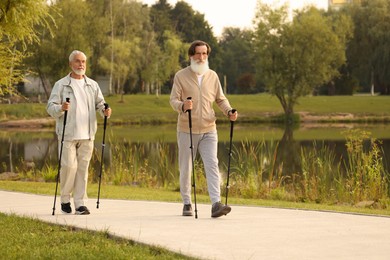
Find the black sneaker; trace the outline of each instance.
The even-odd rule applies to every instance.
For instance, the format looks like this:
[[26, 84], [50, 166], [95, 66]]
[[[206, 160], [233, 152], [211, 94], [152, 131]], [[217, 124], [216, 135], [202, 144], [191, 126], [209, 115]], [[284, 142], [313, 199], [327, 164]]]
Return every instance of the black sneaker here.
[[183, 211], [182, 215], [185, 216], [193, 216], [192, 207], [192, 205], [190, 204], [185, 204], [183, 207]]
[[215, 218], [220, 217], [224, 215], [226, 215], [231, 212], [231, 207], [223, 204], [221, 202], [217, 202], [212, 205], [211, 216], [211, 217]]
[[86, 206], [81, 206], [77, 208], [75, 214], [78, 215], [89, 215], [90, 213], [90, 212]]
[[63, 213], [70, 214], [72, 211], [71, 204], [70, 202], [68, 203], [61, 203], [61, 210]]

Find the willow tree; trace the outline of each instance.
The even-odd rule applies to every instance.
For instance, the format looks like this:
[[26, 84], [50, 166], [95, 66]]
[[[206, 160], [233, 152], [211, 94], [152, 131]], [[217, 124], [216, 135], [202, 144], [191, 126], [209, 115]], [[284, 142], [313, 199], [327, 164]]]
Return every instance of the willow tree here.
[[346, 62], [345, 52], [346, 44], [352, 30], [350, 19], [344, 16], [338, 18], [328, 17], [321, 11], [313, 7], [307, 7], [300, 11], [296, 11], [292, 20], [289, 18], [286, 5], [276, 9], [260, 3], [255, 20], [255, 33], [257, 65], [259, 79], [264, 83], [267, 90], [278, 98], [284, 110], [286, 123], [293, 123], [294, 107], [298, 101], [299, 97], [310, 94], [318, 86], [328, 82], [339, 74], [338, 68]]
[[43, 24], [45, 27], [50, 28], [50, 18], [48, 15], [48, 6], [44, 0], [22, 0], [18, 1], [10, 0], [2, 0], [0, 3], [0, 84], [0, 96], [16, 94], [15, 85], [24, 79], [23, 78], [25, 71], [21, 66], [23, 59], [29, 55], [28, 49], [28, 45], [39, 41], [39, 35], [34, 29], [35, 25]]

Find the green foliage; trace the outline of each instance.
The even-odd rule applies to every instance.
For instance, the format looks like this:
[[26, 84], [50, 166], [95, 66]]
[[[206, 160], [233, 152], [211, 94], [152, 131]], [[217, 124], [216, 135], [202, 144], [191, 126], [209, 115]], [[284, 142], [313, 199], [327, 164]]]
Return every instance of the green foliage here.
[[236, 28], [229, 27], [224, 29], [221, 39], [219, 43], [224, 56], [221, 66], [221, 71], [224, 76], [226, 76], [226, 81], [227, 93], [231, 94], [234, 93], [238, 94], [249, 93], [254, 93], [258, 91], [255, 76], [255, 66], [256, 62], [253, 53], [253, 33], [248, 30], [243, 30]]
[[[39, 45], [35, 46], [35, 52], [33, 57], [31, 57], [30, 61], [34, 71], [38, 73], [41, 77], [47, 78], [52, 84], [70, 72], [69, 63], [69, 55], [74, 50], [79, 50], [84, 52], [89, 58], [92, 52], [90, 45], [91, 40], [88, 36], [88, 31], [93, 29], [93, 27], [89, 28], [88, 22], [79, 22], [80, 17], [93, 17], [87, 2], [83, 1], [74, 1], [67, 0], [63, 1], [56, 1], [54, 5], [50, 9], [50, 13], [55, 20], [56, 24], [56, 28], [53, 37], [46, 34], [46, 28], [42, 27], [35, 28], [43, 35]], [[90, 67], [87, 62], [87, 74]], [[36, 60], [41, 61], [36, 64]], [[39, 56], [43, 55], [44, 59]], [[100, 29], [104, 30], [104, 27]]]
[[388, 29], [390, 25], [390, 0], [363, 0], [360, 5], [352, 5], [345, 9], [344, 12], [350, 14], [353, 20], [354, 26], [354, 36], [349, 45], [347, 51], [349, 72], [353, 74], [360, 81], [360, 85], [363, 86], [365, 91], [370, 91], [371, 87], [375, 85], [375, 90], [383, 94], [390, 94], [390, 84], [389, 59], [390, 48], [388, 44], [390, 37], [390, 33]]
[[34, 30], [34, 26], [41, 25], [45, 26], [50, 31], [51, 29], [50, 16], [48, 16], [48, 7], [44, 0], [22, 0], [18, 1], [8, 0], [4, 0], [0, 2], [0, 88], [0, 97], [7, 95], [12, 95], [16, 94], [15, 85], [23, 80], [23, 75], [27, 70], [23, 66], [22, 60], [30, 55], [27, 47], [31, 44], [39, 42], [39, 34]]
[[[336, 192], [340, 188], [338, 182], [340, 174], [340, 163], [336, 163], [336, 156], [332, 150], [322, 145], [317, 149], [316, 143], [314, 143], [314, 149], [301, 148], [302, 168], [302, 177], [297, 179], [297, 181], [301, 180], [301, 186], [296, 186], [298, 195], [303, 201], [309, 200], [319, 203], [327, 201], [337, 201], [338, 195]], [[334, 182], [331, 180], [337, 180]]]
[[[338, 19], [337, 24], [331, 19], [326, 17], [318, 10], [312, 7], [307, 8], [297, 13], [291, 22], [288, 19], [286, 5], [278, 9], [273, 9], [266, 5], [260, 5], [257, 17], [256, 40], [257, 54], [259, 63], [258, 68], [258, 75], [263, 81], [269, 92], [278, 98], [284, 110], [288, 123], [294, 112], [294, 107], [299, 97], [304, 96], [311, 93], [314, 88], [331, 80], [334, 76], [338, 75], [338, 69], [345, 61], [345, 54], [344, 50], [349, 33], [347, 29], [349, 25], [349, 19]], [[339, 26], [344, 29], [335, 31], [334, 28]]]
[[[379, 146], [381, 143], [370, 137], [371, 133], [357, 129], [349, 130], [345, 134], [347, 141], [348, 160], [346, 162], [346, 169], [347, 173], [346, 180], [346, 186], [349, 193], [351, 201], [356, 202], [368, 200], [378, 201], [387, 197], [388, 196], [389, 178], [388, 180], [389, 173], [385, 171], [383, 164], [383, 160], [380, 147]], [[368, 150], [364, 149], [364, 141], [368, 141]]]

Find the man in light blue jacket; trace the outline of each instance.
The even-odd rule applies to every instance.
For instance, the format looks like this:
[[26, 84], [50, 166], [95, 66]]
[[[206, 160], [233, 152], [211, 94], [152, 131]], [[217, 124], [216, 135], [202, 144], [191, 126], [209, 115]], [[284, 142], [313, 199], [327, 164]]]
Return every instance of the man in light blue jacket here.
[[[94, 146], [94, 140], [97, 129], [97, 125], [96, 110], [103, 116], [109, 117], [112, 113], [110, 108], [105, 109], [105, 101], [103, 95], [97, 82], [85, 76], [87, 56], [81, 51], [75, 50], [69, 55], [69, 65], [72, 71], [68, 75], [56, 82], [52, 90], [47, 106], [47, 111], [49, 115], [56, 119], [56, 131], [60, 145], [63, 133], [64, 133], [61, 161], [60, 177], [61, 199], [61, 210], [65, 213], [72, 213], [71, 200], [71, 195], [73, 195], [75, 209], [75, 213], [81, 215], [86, 215], [91, 213], [86, 206], [87, 198], [87, 192], [88, 170]], [[68, 111], [67, 114], [65, 131], [63, 132], [65, 111]]]

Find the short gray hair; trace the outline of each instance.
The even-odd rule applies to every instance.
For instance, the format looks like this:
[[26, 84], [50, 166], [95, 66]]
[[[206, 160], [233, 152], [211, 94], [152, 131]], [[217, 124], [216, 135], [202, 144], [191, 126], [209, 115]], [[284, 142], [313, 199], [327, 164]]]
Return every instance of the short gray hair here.
[[87, 59], [86, 55], [81, 51], [77, 50], [73, 50], [75, 51], [72, 51], [69, 57], [69, 62], [72, 62], [74, 58], [74, 56], [78, 55], [79, 54], [83, 55], [85, 58], [86, 59]]

